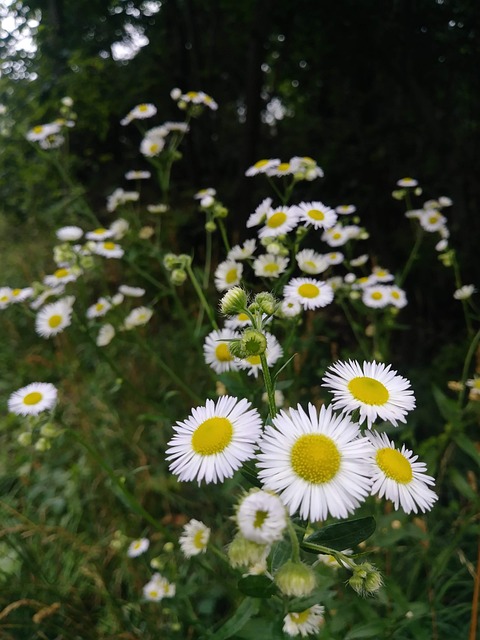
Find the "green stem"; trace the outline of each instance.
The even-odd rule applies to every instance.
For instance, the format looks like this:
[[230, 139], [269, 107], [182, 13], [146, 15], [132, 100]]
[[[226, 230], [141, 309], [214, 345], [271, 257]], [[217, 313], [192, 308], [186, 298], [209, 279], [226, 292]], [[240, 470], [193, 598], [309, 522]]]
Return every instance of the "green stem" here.
[[354, 320], [347, 303], [339, 299], [338, 303], [341, 307], [345, 315], [354, 334], [358, 344], [366, 359], [369, 360], [370, 358], [370, 350], [366, 346], [363, 338], [358, 331], [357, 324]]
[[202, 289], [198, 282], [196, 277], [190, 264], [186, 264], [186, 270], [188, 274], [202, 306], [208, 316], [213, 329], [218, 330], [218, 326], [216, 321], [212, 310], [207, 300], [206, 299]]
[[262, 353], [260, 356], [261, 365], [267, 394], [269, 410], [271, 419], [276, 416], [277, 410], [275, 399], [275, 391], [267, 361], [265, 353]]
[[225, 225], [222, 219], [220, 219], [222, 218], [218, 219], [218, 226], [219, 226], [223, 242], [227, 253], [229, 253], [231, 247], [230, 246], [229, 241], [228, 239]]
[[422, 228], [419, 225], [417, 228], [415, 242], [402, 272], [400, 276], [397, 281], [398, 286], [401, 287], [405, 280], [413, 264], [417, 257], [424, 235]]
[[466, 381], [468, 377], [470, 366], [478, 345], [480, 341], [480, 329], [476, 334], [472, 340], [470, 345], [464, 362], [461, 381], [461, 389], [459, 394], [458, 403], [459, 408], [463, 407], [466, 389]]
[[300, 562], [300, 546], [296, 532], [293, 524], [290, 518], [288, 520], [288, 531], [292, 547], [292, 561], [296, 562]]

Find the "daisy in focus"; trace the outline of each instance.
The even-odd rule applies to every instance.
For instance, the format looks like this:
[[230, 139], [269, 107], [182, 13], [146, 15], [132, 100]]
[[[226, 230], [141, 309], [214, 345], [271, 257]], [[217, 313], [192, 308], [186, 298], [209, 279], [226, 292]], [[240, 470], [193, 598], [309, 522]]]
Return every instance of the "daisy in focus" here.
[[266, 173], [271, 169], [280, 165], [280, 159], [261, 159], [253, 165], [246, 170], [245, 174], [247, 177], [251, 177], [257, 175], [261, 173]]
[[256, 258], [253, 263], [254, 274], [258, 277], [273, 278], [277, 278], [286, 271], [289, 261], [287, 257], [280, 256], [267, 253]]
[[293, 279], [284, 287], [283, 296], [291, 300], [298, 301], [305, 310], [328, 306], [332, 302], [334, 295], [331, 286], [322, 281], [311, 278], [298, 277]]
[[225, 291], [239, 284], [241, 280], [243, 271], [243, 264], [232, 260], [228, 260], [220, 263], [215, 272], [214, 277], [215, 285], [218, 291]]
[[211, 530], [202, 522], [195, 519], [192, 519], [184, 526], [183, 531], [179, 539], [179, 544], [182, 552], [185, 557], [189, 558], [206, 552]]
[[403, 445], [401, 450], [396, 448], [394, 444], [386, 434], [369, 433], [368, 437], [375, 449], [373, 460], [374, 464], [372, 495], [378, 495], [392, 501], [396, 510], [400, 507], [406, 514], [420, 511], [425, 512], [431, 509], [438, 497], [430, 487], [434, 485], [434, 478], [426, 474], [426, 464], [422, 462], [417, 462], [418, 456], [415, 455]]
[[225, 328], [221, 330], [214, 330], [207, 335], [203, 346], [203, 350], [206, 363], [218, 374], [238, 369], [235, 359], [229, 349], [229, 342], [239, 338], [239, 334], [235, 331], [229, 328]]
[[321, 406], [319, 413], [313, 405], [308, 404], [308, 413], [299, 405], [287, 413], [283, 410], [273, 418], [273, 425], [267, 425], [260, 443], [260, 454], [256, 457], [259, 470], [259, 478], [265, 488], [278, 494], [292, 516], [298, 511], [301, 518], [313, 522], [324, 520], [330, 515], [336, 518], [345, 518], [359, 506], [370, 493], [371, 458], [372, 446], [367, 438], [360, 436], [359, 426], [351, 421], [348, 416], [336, 416], [330, 407]]
[[300, 269], [304, 272], [313, 275], [321, 273], [328, 269], [329, 264], [325, 257], [311, 249], [303, 249], [296, 254], [296, 260]]
[[259, 230], [258, 234], [260, 238], [269, 237], [275, 237], [286, 234], [297, 226], [299, 218], [296, 209], [293, 207], [286, 206], [273, 209], [267, 212], [264, 226]]
[[399, 422], [405, 422], [405, 415], [415, 407], [415, 399], [408, 380], [402, 377], [388, 365], [382, 363], [370, 362], [364, 362], [362, 367], [357, 361], [350, 360], [346, 362], [337, 362], [329, 367], [323, 379], [323, 386], [330, 390], [334, 396], [333, 407], [347, 414], [359, 409], [359, 421], [361, 425], [365, 420], [369, 429], [377, 418], [392, 423], [395, 427]]
[[312, 202], [303, 202], [296, 206], [299, 215], [300, 221], [317, 229], [327, 229], [333, 226], [337, 220], [337, 215], [334, 210], [318, 201]]
[[169, 442], [166, 452], [170, 470], [181, 481], [203, 480], [207, 483], [222, 481], [233, 476], [234, 472], [240, 468], [245, 461], [252, 458], [261, 433], [262, 420], [256, 409], [251, 409], [251, 403], [244, 399], [239, 400], [229, 396], [222, 396], [217, 401], [207, 400], [205, 405], [193, 409], [191, 415], [184, 421], [178, 422], [173, 427], [175, 434]]
[[12, 393], [8, 400], [8, 410], [17, 415], [37, 415], [42, 412], [51, 409], [56, 405], [57, 397], [57, 389], [53, 384], [48, 383], [34, 382]]

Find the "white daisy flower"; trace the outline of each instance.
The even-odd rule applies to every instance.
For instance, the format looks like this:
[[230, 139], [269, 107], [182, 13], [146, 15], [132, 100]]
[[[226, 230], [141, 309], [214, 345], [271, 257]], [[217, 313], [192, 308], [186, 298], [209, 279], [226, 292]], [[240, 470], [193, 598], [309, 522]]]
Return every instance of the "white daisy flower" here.
[[151, 176], [151, 172], [149, 171], [135, 170], [129, 170], [125, 175], [125, 179], [128, 180], [138, 180], [149, 179]]
[[324, 231], [321, 237], [322, 240], [326, 242], [329, 246], [334, 247], [341, 246], [347, 243], [350, 238], [348, 231], [343, 227], [339, 225], [336, 225]]
[[127, 124], [133, 120], [138, 119], [146, 119], [154, 116], [157, 112], [157, 108], [153, 104], [147, 103], [141, 103], [133, 108], [121, 122], [122, 125]]
[[303, 308], [301, 304], [297, 299], [285, 298], [281, 303], [280, 308], [281, 314], [285, 317], [291, 318], [297, 316], [301, 313]]
[[30, 308], [34, 310], [38, 310], [46, 301], [49, 298], [56, 295], [60, 295], [65, 291], [65, 286], [61, 284], [53, 288], [47, 288], [30, 303]]
[[394, 277], [389, 270], [379, 266], [375, 266], [372, 270], [372, 274], [375, 278], [377, 282], [390, 282], [394, 280]]
[[119, 218], [111, 223], [109, 229], [113, 232], [112, 239], [119, 240], [123, 238], [129, 230], [130, 226], [129, 222], [123, 218]]
[[143, 596], [147, 601], [158, 602], [165, 598], [170, 598], [175, 596], [176, 590], [176, 586], [158, 573], [155, 573], [147, 584], [144, 585], [143, 590]]
[[27, 132], [26, 139], [33, 142], [39, 142], [44, 140], [59, 133], [61, 129], [60, 125], [57, 123], [49, 123], [42, 125], [37, 125]]
[[311, 249], [303, 249], [296, 254], [296, 258], [299, 268], [304, 272], [313, 275], [321, 273], [328, 269], [329, 265], [325, 257]]
[[368, 436], [375, 449], [373, 459], [374, 465], [372, 495], [378, 495], [392, 501], [395, 509], [401, 508], [406, 513], [430, 510], [438, 497], [429, 487], [435, 484], [434, 478], [426, 474], [426, 463], [417, 462], [418, 456], [415, 455], [403, 445], [401, 450], [396, 448], [393, 442], [389, 440], [387, 434], [369, 433]]
[[253, 263], [254, 272], [257, 277], [278, 278], [281, 274], [285, 272], [289, 263], [289, 259], [286, 257], [270, 254], [267, 253], [256, 258]]
[[356, 206], [351, 204], [347, 205], [339, 205], [335, 208], [335, 212], [340, 215], [347, 215], [352, 214], [356, 212]]
[[301, 518], [312, 522], [323, 521], [330, 515], [336, 518], [345, 518], [357, 508], [370, 493], [371, 455], [372, 447], [368, 439], [360, 436], [359, 426], [344, 415], [336, 416], [330, 407], [322, 406], [318, 413], [313, 404], [309, 403], [307, 412], [299, 405], [287, 413], [282, 410], [273, 419], [273, 425], [267, 425], [260, 443], [260, 453], [257, 458], [257, 465], [260, 470], [258, 476], [264, 487], [278, 494], [292, 516], [298, 511]]
[[234, 316], [228, 317], [225, 321], [225, 327], [229, 329], [234, 329], [243, 328], [251, 325], [251, 321], [247, 314], [242, 312]]
[[88, 240], [92, 240], [97, 241], [105, 240], [112, 237], [114, 232], [110, 229], [102, 228], [104, 227], [99, 227], [85, 234], [85, 238]]
[[127, 285], [120, 285], [118, 291], [122, 294], [129, 297], [141, 297], [145, 294], [146, 290], [140, 287], [135, 287]]
[[147, 551], [150, 545], [150, 541], [146, 538], [141, 538], [135, 540], [131, 542], [127, 550], [127, 556], [131, 558], [137, 557]]
[[97, 242], [93, 249], [93, 253], [100, 256], [108, 258], [121, 258], [124, 254], [124, 249], [120, 245], [108, 240], [103, 242]]
[[160, 204], [153, 204], [147, 205], [147, 211], [154, 214], [159, 214], [167, 212], [169, 209], [169, 205], [162, 203], [158, 203]]
[[407, 304], [407, 299], [405, 291], [399, 287], [395, 285], [388, 286], [388, 290], [390, 298], [389, 302], [394, 306], [399, 309], [405, 307]]
[[230, 353], [229, 346], [230, 340], [239, 339], [240, 335], [231, 329], [226, 328], [221, 330], [214, 330], [207, 335], [203, 346], [203, 350], [206, 363], [218, 374], [233, 370], [238, 370], [238, 365], [236, 364], [234, 356]]
[[245, 174], [247, 177], [251, 177], [263, 173], [261, 174], [267, 173], [268, 170], [279, 165], [281, 161], [278, 159], [261, 159], [253, 165], [246, 170]]
[[211, 530], [203, 522], [193, 519], [184, 525], [183, 531], [179, 539], [179, 544], [184, 557], [189, 558], [206, 552], [207, 546], [209, 541]]
[[11, 394], [8, 400], [8, 410], [17, 415], [37, 415], [42, 412], [53, 408], [57, 401], [57, 388], [52, 384], [48, 383], [34, 382], [18, 390]]
[[215, 272], [214, 277], [215, 285], [218, 291], [225, 291], [239, 284], [241, 280], [243, 271], [243, 264], [232, 260], [226, 260], [219, 264]]
[[117, 306], [123, 303], [123, 302], [125, 298], [124, 294], [117, 292], [112, 296], [109, 300], [113, 306]]
[[[11, 302], [14, 303], [21, 302], [29, 298], [33, 295], [33, 287], [25, 287], [23, 288], [15, 288], [11, 290]], [[1, 307], [1, 294], [0, 296], [0, 309]]]
[[207, 483], [222, 481], [233, 476], [234, 472], [240, 468], [245, 461], [253, 457], [261, 433], [262, 421], [256, 409], [250, 409], [251, 403], [244, 399], [239, 399], [225, 395], [215, 401], [207, 400], [205, 405], [193, 409], [191, 414], [184, 422], [179, 422], [173, 427], [175, 434], [168, 444], [167, 455], [170, 471], [179, 477], [180, 481], [197, 480], [199, 484], [203, 479]]
[[440, 196], [438, 199], [439, 205], [442, 207], [448, 207], [453, 205], [453, 202], [451, 198], [444, 196]]
[[169, 132], [186, 133], [189, 131], [189, 125], [185, 122], [180, 122], [166, 121], [163, 125], [165, 129]]
[[286, 234], [297, 226], [298, 222], [298, 214], [294, 208], [286, 206], [270, 210], [267, 214], [264, 226], [259, 230], [258, 234], [260, 238], [269, 237], [277, 237]]
[[247, 228], [260, 225], [265, 221], [267, 214], [272, 211], [272, 200], [270, 197], [266, 197], [249, 217], [246, 224]]
[[12, 289], [9, 287], [0, 287], [0, 309], [2, 309], [6, 308], [10, 304], [12, 296]]
[[416, 179], [409, 177], [405, 177], [403, 178], [398, 180], [396, 184], [400, 187], [408, 188], [412, 188], [418, 186], [418, 182]]
[[447, 221], [446, 217], [444, 216], [438, 211], [431, 209], [422, 212], [419, 218], [419, 223], [423, 229], [429, 232], [435, 232], [446, 225]]
[[435, 250], [439, 252], [441, 252], [445, 251], [448, 247], [448, 240], [444, 238], [442, 238], [435, 246]]
[[298, 277], [291, 280], [284, 288], [283, 292], [284, 298], [287, 298], [298, 301], [304, 309], [313, 309], [326, 306], [332, 302], [334, 295], [331, 286], [322, 281], [311, 278]]
[[[120, 206], [129, 202], [133, 202], [138, 201], [139, 197], [139, 191], [126, 191], [121, 188], [116, 188], [113, 193], [109, 195], [107, 199], [107, 203], [106, 207], [108, 212], [113, 212]], [[93, 240], [99, 240], [103, 238], [95, 238], [94, 236]]]
[[97, 346], [102, 347], [107, 346], [111, 342], [115, 335], [115, 331], [114, 327], [110, 323], [106, 323], [101, 327], [97, 336], [96, 343]]
[[50, 287], [54, 287], [60, 284], [64, 284], [75, 281], [78, 277], [81, 272], [81, 270], [77, 268], [75, 269], [73, 268], [63, 267], [56, 270], [53, 274], [45, 276], [43, 280], [43, 283]]
[[104, 297], [100, 297], [97, 302], [89, 307], [86, 312], [86, 317], [90, 319], [104, 316], [112, 307], [111, 301]]
[[308, 181], [312, 181], [320, 177], [324, 177], [324, 172], [322, 168], [318, 166], [315, 160], [309, 157], [301, 157], [295, 156], [290, 159], [290, 164], [296, 179], [303, 179]]
[[142, 139], [140, 146], [140, 153], [146, 157], [154, 157], [160, 154], [165, 146], [165, 138], [158, 136], [147, 136]]
[[137, 326], [141, 326], [147, 324], [153, 315], [153, 311], [149, 308], [144, 306], [133, 308], [127, 316], [124, 321], [124, 327], [126, 330], [130, 330]]
[[453, 295], [454, 299], [459, 300], [465, 300], [470, 298], [477, 291], [476, 287], [472, 284], [467, 284], [469, 285], [464, 285], [456, 290]]
[[240, 260], [244, 260], [250, 258], [256, 250], [256, 239], [250, 239], [246, 240], [242, 246], [236, 245], [231, 248], [227, 255], [227, 260], [234, 260], [232, 261]]
[[59, 240], [63, 242], [72, 241], [76, 241], [80, 239], [83, 235], [83, 230], [77, 226], [71, 225], [69, 226], [65, 226], [60, 228], [56, 230], [56, 236]]
[[287, 525], [287, 515], [285, 507], [279, 497], [273, 493], [257, 489], [252, 489], [241, 501], [236, 512], [235, 518], [240, 531], [247, 540], [260, 544], [270, 544], [283, 538], [284, 531]]
[[323, 379], [323, 386], [329, 389], [334, 397], [333, 407], [349, 413], [358, 409], [360, 414], [359, 419], [361, 425], [366, 419], [369, 430], [377, 418], [390, 422], [396, 427], [399, 422], [405, 422], [405, 415], [415, 407], [415, 398], [410, 386], [410, 382], [391, 369], [391, 365], [373, 362], [364, 362], [363, 367], [356, 361], [350, 360], [346, 362], [337, 362], [329, 367]]
[[328, 265], [337, 265], [343, 263], [344, 259], [345, 259], [344, 254], [338, 251], [334, 251], [336, 252], [331, 252], [324, 254], [324, 258]]
[[286, 175], [292, 175], [295, 171], [296, 167], [295, 163], [287, 162], [281, 162], [280, 164], [273, 166], [267, 167], [266, 174], [270, 177], [282, 177]]
[[324, 622], [324, 606], [316, 604], [304, 611], [288, 613], [284, 618], [283, 632], [292, 637], [300, 635], [304, 637], [315, 634], [320, 630]]
[[194, 194], [193, 198], [196, 199], [201, 200], [208, 196], [214, 197], [217, 193], [216, 189], [212, 188], [203, 188], [198, 191], [198, 192]]
[[64, 298], [44, 306], [37, 314], [35, 322], [35, 330], [41, 337], [48, 338], [56, 335], [62, 331], [71, 324], [72, 306], [67, 298]]
[[[267, 341], [267, 345], [265, 353], [268, 367], [272, 367], [283, 355], [283, 349], [275, 336], [269, 332], [265, 332], [264, 335]], [[236, 361], [240, 369], [245, 370], [251, 375], [256, 378], [261, 370], [262, 369], [260, 357], [259, 355], [253, 355], [243, 359], [236, 358]]]
[[368, 258], [368, 254], [363, 254], [351, 260], [350, 259], [350, 263], [351, 267], [357, 267], [365, 265], [368, 261], [369, 257]]
[[367, 307], [372, 308], [383, 308], [387, 306], [391, 301], [390, 296], [390, 292], [388, 287], [384, 285], [373, 285], [367, 287], [363, 289], [362, 294], [362, 301]]
[[333, 209], [318, 201], [311, 202], [302, 202], [296, 206], [300, 221], [312, 226], [316, 229], [327, 229], [333, 226], [337, 220], [337, 215]]

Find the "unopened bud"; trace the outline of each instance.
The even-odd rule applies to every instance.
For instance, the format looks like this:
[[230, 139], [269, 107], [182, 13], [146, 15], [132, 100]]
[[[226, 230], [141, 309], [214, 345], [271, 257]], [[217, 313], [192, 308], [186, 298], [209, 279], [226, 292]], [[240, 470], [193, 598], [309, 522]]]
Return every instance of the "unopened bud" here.
[[243, 333], [240, 341], [246, 352], [247, 356], [260, 355], [266, 352], [267, 345], [267, 341], [265, 336], [261, 332], [256, 329], [251, 328], [247, 328]]
[[314, 572], [311, 567], [301, 562], [287, 561], [278, 571], [275, 576], [275, 582], [282, 593], [288, 596], [301, 597], [308, 596], [314, 589], [316, 585], [316, 580]]
[[248, 301], [246, 292], [240, 286], [234, 286], [227, 291], [220, 302], [220, 309], [223, 315], [235, 315], [245, 311]]
[[351, 587], [360, 595], [365, 596], [375, 593], [383, 584], [382, 576], [375, 566], [370, 563], [362, 563], [354, 568], [352, 575], [348, 582]]
[[261, 292], [255, 296], [254, 300], [257, 305], [262, 312], [268, 315], [273, 315], [277, 308], [278, 304], [275, 298], [271, 293], [265, 292]]
[[171, 273], [171, 282], [176, 286], [182, 286], [187, 278], [187, 274], [185, 270], [181, 269], [173, 269]]

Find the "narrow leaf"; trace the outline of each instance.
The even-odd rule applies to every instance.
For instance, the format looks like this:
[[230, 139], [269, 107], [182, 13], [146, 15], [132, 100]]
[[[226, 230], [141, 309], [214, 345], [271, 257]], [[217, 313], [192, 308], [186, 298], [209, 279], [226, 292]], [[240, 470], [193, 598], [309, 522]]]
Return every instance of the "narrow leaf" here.
[[270, 598], [276, 591], [276, 587], [270, 578], [264, 575], [252, 575], [239, 579], [238, 586], [239, 590], [245, 595], [257, 598]]
[[258, 613], [259, 606], [259, 602], [250, 598], [246, 598], [238, 607], [233, 616], [214, 633], [208, 636], [208, 640], [225, 640], [232, 637], [244, 627], [244, 626], [250, 619], [252, 617]]
[[318, 553], [316, 550], [308, 547], [309, 544], [319, 545], [331, 548], [338, 551], [355, 546], [372, 535], [376, 527], [375, 519], [370, 516], [352, 520], [328, 525], [317, 531], [304, 540], [302, 547], [311, 552]]

